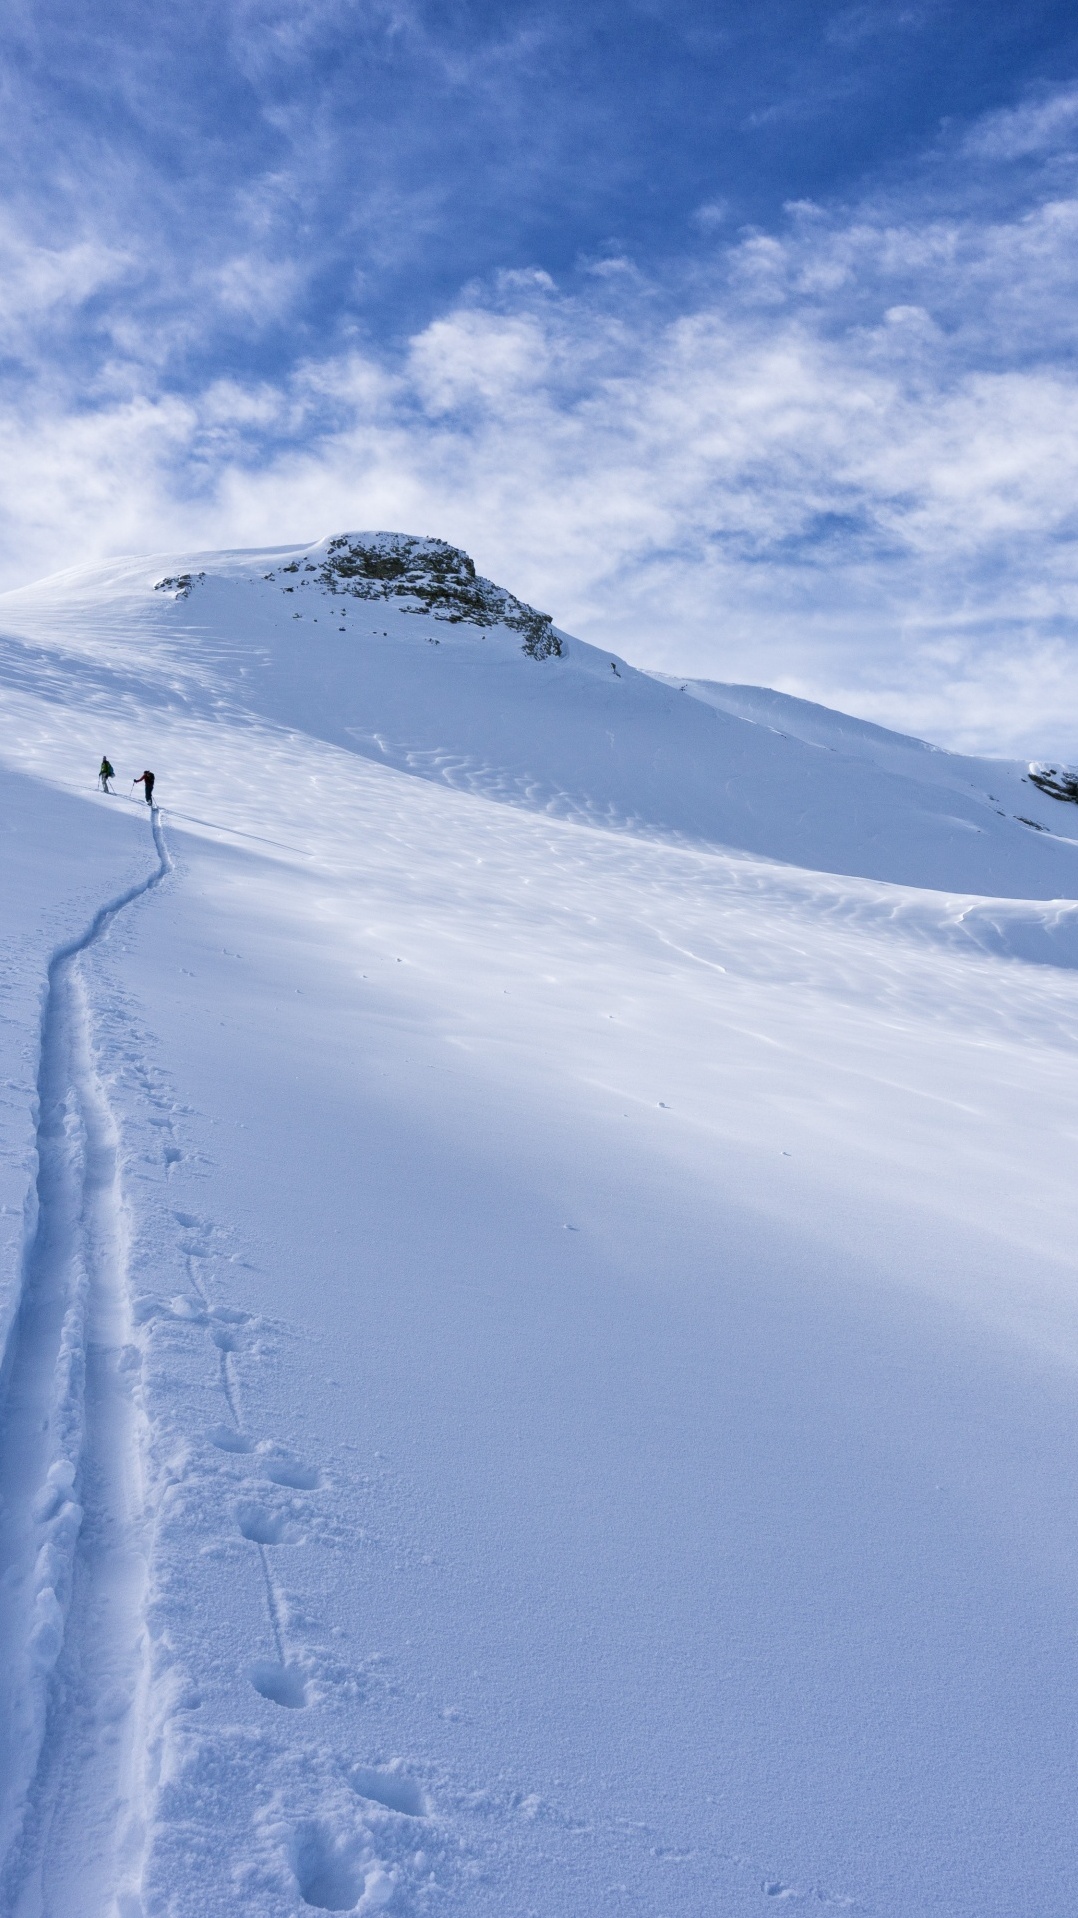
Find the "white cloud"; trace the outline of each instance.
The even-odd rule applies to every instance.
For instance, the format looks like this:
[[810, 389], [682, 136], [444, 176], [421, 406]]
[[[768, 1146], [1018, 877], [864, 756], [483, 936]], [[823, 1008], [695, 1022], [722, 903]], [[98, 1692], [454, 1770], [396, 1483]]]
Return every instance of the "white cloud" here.
[[270, 260], [253, 252], [223, 260], [213, 275], [216, 299], [226, 315], [241, 315], [261, 325], [285, 317], [303, 286], [304, 277], [297, 265], [289, 260]]
[[0, 222], [0, 338], [5, 352], [18, 355], [39, 350], [40, 329], [56, 322], [131, 273], [134, 263], [128, 254], [92, 239], [81, 239], [62, 246], [50, 246], [31, 240], [9, 217]]
[[514, 397], [542, 385], [551, 355], [542, 321], [529, 315], [504, 317], [477, 309], [464, 309], [432, 323], [412, 344], [410, 369], [415, 388], [431, 417], [472, 407], [505, 407]]
[[986, 116], [970, 133], [965, 143], [965, 151], [975, 158], [1009, 160], [1043, 154], [1072, 144], [1078, 129], [1078, 89], [1069, 89]]
[[[278, 381], [214, 380], [182, 401], [126, 390], [118, 373], [93, 410], [72, 406], [59, 379], [35, 387], [2, 424], [10, 583], [102, 551], [277, 541], [359, 524], [438, 533], [469, 547], [481, 568], [553, 613], [561, 624], [658, 668], [776, 684], [948, 741], [1078, 757], [1078, 378], [1067, 351], [1075, 293], [1078, 202], [1057, 197], [1005, 221], [935, 216], [865, 204], [843, 219], [799, 205], [784, 233], [737, 236], [682, 288], [648, 286], [637, 271], [580, 278], [584, 292], [560, 292], [545, 273], [512, 272], [440, 314], [393, 364], [358, 350], [300, 364]], [[44, 294], [115, 269], [113, 261], [72, 261], [40, 272]]]

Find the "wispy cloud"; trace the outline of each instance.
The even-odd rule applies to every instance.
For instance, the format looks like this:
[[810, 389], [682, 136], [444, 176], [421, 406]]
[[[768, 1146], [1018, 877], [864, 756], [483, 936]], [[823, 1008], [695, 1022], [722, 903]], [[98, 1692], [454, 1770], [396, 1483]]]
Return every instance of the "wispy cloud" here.
[[1078, 131], [1078, 89], [1070, 88], [1041, 95], [1017, 107], [1004, 109], [989, 115], [970, 132], [964, 144], [967, 153], [978, 158], [1010, 160], [1071, 150]]
[[[107, 548], [313, 536], [332, 526], [387, 524], [440, 532], [469, 546], [485, 569], [538, 599], [567, 625], [666, 669], [775, 682], [946, 737], [1064, 749], [1061, 692], [1078, 693], [1078, 657], [1071, 640], [1078, 608], [1078, 381], [1066, 363], [971, 367], [962, 326], [943, 326], [930, 309], [941, 248], [933, 234], [871, 225], [863, 212], [854, 225], [797, 231], [764, 252], [768, 289], [761, 294], [758, 245], [742, 241], [726, 261], [726, 291], [673, 318], [654, 314], [639, 291], [630, 310], [559, 294], [544, 276], [503, 281], [494, 302], [473, 299], [434, 320], [395, 366], [357, 352], [300, 365], [285, 383], [211, 382], [195, 399], [108, 405], [75, 418], [63, 411], [8, 422], [6, 470], [20, 475], [7, 510], [22, 532], [8, 566], [25, 572]], [[1029, 243], [1026, 221], [1008, 235], [996, 226], [956, 235], [979, 288], [1007, 301], [1014, 255]], [[898, 281], [921, 298], [883, 307], [874, 324], [841, 324], [850, 273], [862, 299], [871, 264], [881, 307]], [[970, 312], [964, 324], [978, 338], [983, 318]]]
[[81, 324], [90, 304], [132, 276], [134, 263], [129, 255], [89, 237], [55, 245], [33, 240], [10, 217], [0, 220], [0, 348], [5, 356], [28, 367], [39, 364], [47, 351], [47, 341], [68, 330], [77, 317]]
[[[1072, 342], [1078, 279], [1078, 200], [1067, 173], [1078, 137], [1073, 93], [1062, 88], [938, 137], [917, 164], [850, 202], [802, 193], [768, 227], [741, 227], [724, 194], [690, 200], [678, 244], [647, 260], [618, 243], [585, 250], [561, 272], [520, 264], [475, 278], [396, 343], [372, 338], [348, 289], [375, 270], [372, 232], [396, 208], [408, 247], [438, 211], [438, 191], [391, 168], [366, 178], [352, 224], [353, 254], [298, 239], [313, 214], [318, 173], [338, 166], [325, 98], [301, 164], [296, 101], [278, 77], [288, 62], [315, 60], [358, 14], [346, 0], [275, 9], [262, 0], [227, 19], [248, 47], [253, 20], [270, 44], [248, 54], [262, 116], [288, 125], [285, 147], [259, 146], [202, 249], [124, 242], [119, 223], [90, 218], [50, 233], [40, 205], [0, 231], [0, 325], [10, 371], [0, 429], [7, 531], [1, 557], [8, 584], [100, 552], [273, 541], [366, 524], [440, 533], [469, 547], [482, 567], [581, 633], [664, 669], [779, 684], [939, 738], [1078, 756], [1078, 587], [1078, 390]], [[507, 31], [454, 69], [441, 43], [445, 86], [482, 85], [500, 61], [520, 78], [535, 53]], [[421, 43], [427, 16], [387, 6], [362, 16], [388, 72], [396, 42]], [[836, 28], [858, 46], [880, 25], [855, 9]], [[191, 229], [200, 197], [174, 185], [178, 223]], [[329, 275], [331, 324], [315, 320], [314, 293]], [[124, 111], [144, 111], [138, 85], [123, 79]], [[126, 207], [139, 189], [136, 168], [117, 197]]]

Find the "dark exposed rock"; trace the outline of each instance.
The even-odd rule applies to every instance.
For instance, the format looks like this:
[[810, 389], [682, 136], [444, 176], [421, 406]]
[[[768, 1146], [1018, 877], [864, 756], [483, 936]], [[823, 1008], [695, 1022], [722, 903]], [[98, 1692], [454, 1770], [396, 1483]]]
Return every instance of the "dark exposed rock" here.
[[189, 573], [167, 577], [156, 583], [154, 591], [173, 591], [175, 598], [185, 598], [189, 596], [194, 586], [202, 581], [205, 577], [204, 571], [194, 575]]
[[368, 542], [353, 536], [343, 535], [331, 540], [317, 580], [330, 591], [368, 600], [398, 598], [413, 602], [401, 610], [428, 614], [436, 619], [485, 627], [502, 624], [522, 634], [522, 649], [536, 660], [561, 655], [565, 648], [553, 629], [552, 619], [476, 573], [473, 561], [465, 552], [441, 540], [384, 534]]
[[1030, 765], [1029, 778], [1040, 790], [1057, 799], [1078, 803], [1078, 774], [1072, 770], [1036, 763]]

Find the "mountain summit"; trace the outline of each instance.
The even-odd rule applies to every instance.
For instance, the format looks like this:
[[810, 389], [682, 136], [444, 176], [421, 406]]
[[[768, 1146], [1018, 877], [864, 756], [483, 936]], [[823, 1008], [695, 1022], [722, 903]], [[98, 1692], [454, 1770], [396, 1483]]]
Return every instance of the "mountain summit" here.
[[1078, 898], [1078, 816], [1021, 763], [964, 757], [771, 691], [650, 674], [557, 628], [550, 616], [479, 575], [469, 555], [444, 541], [386, 532], [349, 532], [306, 545], [118, 560], [72, 571], [0, 599], [0, 622], [13, 649], [22, 635], [19, 673], [52, 677], [39, 649], [61, 643], [77, 652], [101, 699], [159, 704], [166, 684], [197, 707], [210, 698], [427, 780], [557, 817], [761, 856], [805, 868], [951, 892], [1023, 899]]
[[[335, 535], [281, 565], [284, 593], [314, 586], [334, 595], [364, 600], [393, 602], [399, 611], [430, 615], [435, 620], [484, 628], [503, 626], [522, 635], [522, 651], [537, 660], [560, 655], [564, 649], [549, 617], [478, 575], [468, 553], [441, 540], [383, 532]], [[154, 589], [185, 597], [205, 575], [186, 573], [163, 578]], [[271, 583], [277, 576], [272, 572], [262, 576]]]

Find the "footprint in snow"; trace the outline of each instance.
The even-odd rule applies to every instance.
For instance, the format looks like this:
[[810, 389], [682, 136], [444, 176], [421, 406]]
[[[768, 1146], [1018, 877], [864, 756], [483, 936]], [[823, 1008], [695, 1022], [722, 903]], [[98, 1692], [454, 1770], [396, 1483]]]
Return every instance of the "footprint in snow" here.
[[232, 1453], [243, 1454], [253, 1451], [255, 1447], [255, 1440], [229, 1426], [219, 1425], [211, 1429], [208, 1435], [212, 1444], [220, 1450]]
[[380, 1770], [355, 1766], [348, 1773], [348, 1782], [358, 1796], [406, 1817], [419, 1818], [428, 1816], [431, 1808], [426, 1794], [416, 1779], [399, 1769]]
[[765, 1879], [760, 1887], [765, 1896], [778, 1902], [810, 1902], [814, 1905], [849, 1910], [856, 1901], [848, 1896], [832, 1894], [817, 1887], [804, 1888], [792, 1885], [776, 1879]]
[[285, 1709], [304, 1709], [307, 1704], [307, 1680], [298, 1665], [268, 1660], [258, 1660], [249, 1668], [249, 1676], [253, 1687], [267, 1700]]
[[379, 1862], [370, 1858], [369, 1845], [363, 1833], [336, 1833], [320, 1821], [311, 1820], [298, 1827], [293, 1840], [293, 1868], [303, 1903], [318, 1910], [368, 1913], [381, 1909], [390, 1903], [396, 1888], [395, 1881]]
[[296, 1490], [310, 1491], [318, 1488], [321, 1483], [321, 1475], [316, 1468], [306, 1466], [301, 1461], [284, 1458], [272, 1460], [266, 1467], [266, 1477], [272, 1482], [280, 1486]]
[[303, 1543], [303, 1536], [299, 1528], [287, 1514], [279, 1513], [252, 1502], [241, 1502], [236, 1508], [237, 1524], [243, 1537], [261, 1546]]
[[294, 1455], [277, 1452], [271, 1441], [256, 1441], [248, 1435], [228, 1425], [220, 1424], [209, 1430], [207, 1437], [218, 1450], [237, 1455], [246, 1455], [256, 1452], [269, 1455], [264, 1462], [264, 1475], [270, 1482], [291, 1490], [310, 1491], [318, 1489], [323, 1481], [319, 1469], [307, 1465]]

